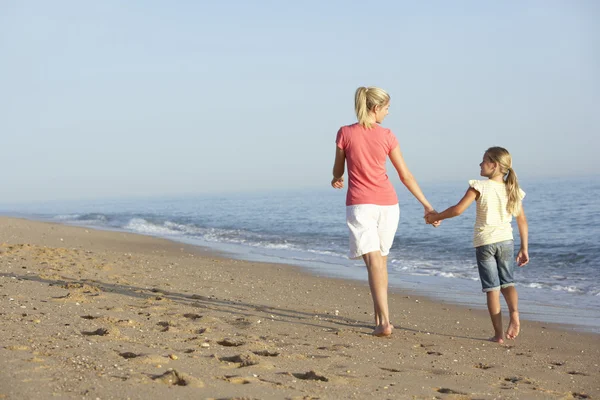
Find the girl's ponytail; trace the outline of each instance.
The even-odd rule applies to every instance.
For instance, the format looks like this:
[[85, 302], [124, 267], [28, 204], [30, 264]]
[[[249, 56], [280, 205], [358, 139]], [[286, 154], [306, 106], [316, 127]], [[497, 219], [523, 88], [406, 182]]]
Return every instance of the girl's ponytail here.
[[507, 210], [511, 215], [516, 216], [520, 215], [521, 209], [520, 187], [519, 185], [517, 176], [512, 167], [510, 167], [505, 178], [506, 187], [508, 200], [507, 205]]

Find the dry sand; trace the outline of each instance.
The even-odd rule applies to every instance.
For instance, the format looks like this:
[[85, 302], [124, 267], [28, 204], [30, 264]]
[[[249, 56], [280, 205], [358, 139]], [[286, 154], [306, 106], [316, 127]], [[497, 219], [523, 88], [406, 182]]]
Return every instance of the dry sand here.
[[208, 250], [149, 237], [0, 217], [0, 399], [47, 399], [51, 398], [130, 399], [317, 399], [369, 398], [430, 399], [583, 399], [600, 397], [600, 343], [598, 335], [574, 332], [558, 326], [522, 321], [521, 336], [503, 346], [486, 341], [491, 334], [491, 325], [486, 312], [445, 304], [401, 292], [390, 295], [391, 318], [397, 329], [389, 339], [372, 337], [372, 307], [366, 283], [318, 277], [291, 266], [239, 261], [223, 258]]

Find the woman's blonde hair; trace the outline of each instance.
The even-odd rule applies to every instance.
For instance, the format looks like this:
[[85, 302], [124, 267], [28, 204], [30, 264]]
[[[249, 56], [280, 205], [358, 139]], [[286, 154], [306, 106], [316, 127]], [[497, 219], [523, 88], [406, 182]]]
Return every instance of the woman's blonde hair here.
[[369, 114], [376, 106], [382, 107], [388, 104], [390, 100], [390, 96], [385, 90], [375, 87], [359, 87], [355, 93], [355, 111], [359, 124], [366, 128], [370, 128], [374, 122]]
[[512, 158], [509, 152], [505, 148], [499, 147], [492, 147], [487, 150], [485, 154], [491, 162], [497, 163], [503, 176], [506, 187], [508, 199], [507, 208], [507, 212], [514, 216], [518, 216], [521, 211], [521, 199], [519, 194], [520, 189], [517, 176], [512, 167]]

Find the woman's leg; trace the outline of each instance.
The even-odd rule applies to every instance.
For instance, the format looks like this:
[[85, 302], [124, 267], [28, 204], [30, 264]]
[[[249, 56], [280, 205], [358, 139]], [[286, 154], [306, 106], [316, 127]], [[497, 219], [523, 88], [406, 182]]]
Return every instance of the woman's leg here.
[[393, 329], [389, 319], [388, 296], [388, 282], [387, 257], [382, 256], [380, 251], [375, 251], [363, 255], [363, 259], [367, 267], [368, 272], [369, 284], [372, 296], [374, 307], [376, 328], [372, 333], [377, 336], [387, 336], [391, 334]]

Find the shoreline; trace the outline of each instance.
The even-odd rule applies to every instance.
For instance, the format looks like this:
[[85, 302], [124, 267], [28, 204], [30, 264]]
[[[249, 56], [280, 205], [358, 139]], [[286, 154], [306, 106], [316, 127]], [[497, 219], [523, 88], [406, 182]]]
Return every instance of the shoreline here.
[[[465, 308], [471, 308], [487, 312], [485, 295], [481, 290], [479, 282], [444, 278], [433, 276], [403, 274], [401, 279], [390, 275], [389, 280], [389, 293], [406, 293], [433, 301]], [[560, 326], [564, 329], [595, 334], [600, 334], [600, 320], [595, 323], [584, 321], [590, 318], [600, 318], [600, 310], [593, 310], [598, 316], [589, 317], [589, 308], [574, 310], [568, 307], [545, 303], [534, 296], [530, 298], [522, 294], [530, 294], [539, 289], [518, 286], [521, 316], [529, 321]], [[298, 268], [312, 275], [358, 282], [364, 285], [368, 285], [366, 269], [362, 265], [351, 272], [344, 266], [319, 270], [319, 262], [303, 263], [282, 258], [254, 255], [240, 251], [236, 252], [233, 248], [238, 246], [217, 244], [214, 248], [207, 244], [194, 244], [192, 240], [184, 241], [166, 238], [177, 243], [187, 243], [214, 251], [224, 257], [242, 261], [268, 263]], [[573, 295], [557, 291], [556, 296], [573, 296]], [[503, 312], [507, 312], [507, 307], [503, 299], [501, 303]], [[452, 287], [452, 291], [447, 291], [447, 287]]]
[[[37, 219], [26, 216], [13, 216], [15, 218], [104, 231], [136, 234], [142, 236], [167, 240], [177, 244], [184, 244], [205, 249], [221, 257], [240, 261], [266, 263], [299, 268], [310, 274], [331, 278], [345, 279], [367, 285], [366, 271], [360, 261], [360, 267], [351, 267], [347, 265], [326, 263], [267, 255], [256, 253], [242, 245], [214, 242], [205, 242], [184, 237], [173, 237], [148, 233], [134, 232], [125, 229], [82, 225], [74, 223], [64, 223], [47, 219]], [[389, 277], [390, 292], [407, 293], [443, 303], [486, 311], [485, 295], [481, 293], [479, 283], [462, 279], [453, 279], [419, 275], [403, 274], [399, 277], [391, 273]], [[543, 300], [545, 293], [540, 300], [539, 290], [518, 285], [521, 316], [527, 320], [547, 324], [554, 324], [568, 330], [600, 334], [600, 309], [593, 309], [588, 307], [573, 309], [557, 300], [552, 303]], [[568, 304], [572, 303], [574, 294], [558, 292], [552, 294], [557, 299], [564, 297], [564, 301]], [[502, 312], [507, 312], [505, 303], [501, 300]], [[446, 289], [452, 286], [452, 290]]]
[[103, 398], [148, 398], [174, 395], [180, 398], [254, 396], [262, 398], [304, 397], [337, 398], [361, 398], [384, 395], [388, 398], [422, 398], [445, 394], [452, 396], [473, 395], [479, 398], [582, 398], [600, 395], [599, 347], [597, 334], [571, 331], [563, 326], [522, 320], [521, 336], [503, 346], [487, 342], [492, 327], [486, 312], [393, 290], [390, 294], [390, 308], [396, 329], [390, 339], [372, 338], [372, 307], [367, 282], [316, 276], [300, 267], [236, 260], [202, 247], [148, 236], [12, 218], [0, 217], [0, 269], [2, 328], [0, 394], [10, 398], [42, 398], [50, 392], [69, 398], [94, 395]]

